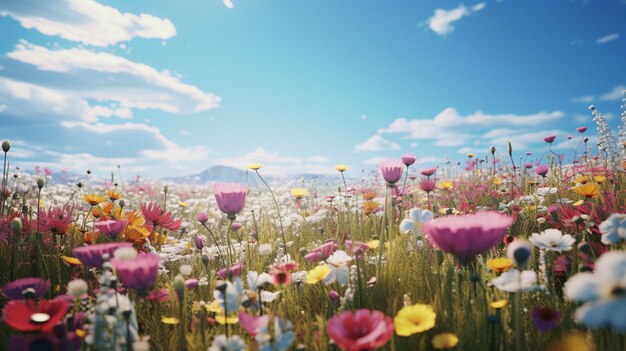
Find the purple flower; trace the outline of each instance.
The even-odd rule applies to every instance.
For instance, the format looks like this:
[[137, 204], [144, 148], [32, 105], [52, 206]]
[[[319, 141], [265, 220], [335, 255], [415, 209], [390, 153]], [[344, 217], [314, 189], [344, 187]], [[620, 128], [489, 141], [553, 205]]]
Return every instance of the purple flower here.
[[196, 288], [199, 286], [199, 282], [198, 279], [190, 278], [185, 281], [185, 287], [188, 289]]
[[196, 247], [198, 250], [202, 250], [204, 246], [204, 242], [203, 238], [198, 235], [197, 234], [194, 238], [194, 242]]
[[533, 164], [531, 163], [527, 163], [523, 166], [527, 169], [529, 169], [533, 167]]
[[243, 266], [241, 263], [237, 263], [228, 268], [223, 268], [216, 272], [216, 274], [220, 279], [224, 280], [228, 278], [230, 277], [228, 276], [238, 276], [242, 273]]
[[145, 296], [154, 285], [157, 279], [160, 256], [157, 254], [149, 253], [137, 255], [137, 257], [133, 259], [112, 259], [111, 263], [115, 269], [117, 275], [119, 279], [124, 285], [125, 287], [137, 290], [138, 294]]
[[401, 161], [397, 160], [387, 160], [382, 162], [381, 166], [381, 170], [383, 175], [383, 177], [388, 184], [392, 185], [399, 181], [402, 175], [404, 165]]
[[582, 133], [586, 132], [587, 128], [586, 126], [582, 126], [584, 127], [579, 127], [575, 129], [580, 133]]
[[2, 288], [2, 293], [8, 300], [20, 300], [28, 298], [33, 299], [41, 298], [48, 290], [51, 284], [49, 280], [45, 280], [40, 278], [29, 277], [27, 278], [18, 279], [8, 283]]
[[435, 181], [429, 180], [430, 179], [425, 179], [421, 181], [420, 182], [418, 185], [420, 189], [428, 193], [429, 193], [434, 190], [434, 189], [436, 185]]
[[242, 224], [238, 222], [234, 222], [233, 224], [232, 222], [231, 229], [236, 232], [240, 229], [241, 229], [242, 225]]
[[427, 177], [433, 176], [435, 172], [436, 172], [438, 168], [437, 167], [433, 167], [431, 168], [425, 169], [420, 172], [423, 175]]
[[103, 255], [107, 254], [109, 257], [113, 257], [113, 253], [119, 248], [124, 247], [131, 247], [133, 243], [127, 242], [116, 242], [114, 243], [110, 243], [91, 245], [87, 246], [77, 247], [72, 250], [73, 255], [80, 260], [80, 262], [87, 266], [95, 268], [101, 268], [104, 261]]
[[401, 158], [402, 162], [408, 167], [414, 164], [416, 160], [416, 155], [408, 153], [407, 153], [401, 156]]
[[218, 208], [225, 214], [227, 214], [229, 218], [235, 218], [236, 214], [242, 211], [245, 205], [246, 198], [248, 187], [238, 183], [214, 183], [212, 186]]
[[205, 212], [199, 212], [197, 216], [197, 219], [199, 223], [204, 224], [207, 222], [208, 222], [208, 214]]
[[547, 175], [549, 169], [547, 165], [543, 165], [543, 164], [537, 166], [535, 171], [537, 175], [544, 177]]
[[552, 135], [550, 135], [543, 138], [543, 140], [547, 143], [551, 143], [549, 144], [553, 143], [556, 138], [556, 135], [554, 134]]
[[126, 221], [120, 220], [106, 220], [102, 221], [99, 221], [93, 224], [102, 234], [109, 236], [114, 236], [122, 232], [126, 226]]
[[552, 309], [548, 307], [540, 307], [535, 309], [530, 313], [536, 327], [542, 332], [546, 332], [555, 329], [557, 326], [558, 322], [561, 318], [561, 313]]
[[513, 222], [513, 218], [495, 211], [482, 211], [472, 215], [462, 216], [448, 216], [440, 218], [422, 225], [422, 230], [425, 234], [425, 237], [435, 246], [443, 251], [455, 255], [463, 263], [467, 263], [477, 255], [491, 248], [500, 242], [509, 227]]

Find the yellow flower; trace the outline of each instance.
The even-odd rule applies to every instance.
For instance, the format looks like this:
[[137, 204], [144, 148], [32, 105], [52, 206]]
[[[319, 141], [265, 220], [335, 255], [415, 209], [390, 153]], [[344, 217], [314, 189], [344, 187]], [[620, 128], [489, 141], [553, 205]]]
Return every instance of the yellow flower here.
[[290, 190], [292, 196], [296, 199], [301, 199], [307, 195], [307, 190], [304, 188], [292, 188], [291, 191]]
[[452, 190], [453, 188], [453, 182], [448, 180], [444, 181], [443, 181], [438, 184], [437, 187], [442, 190]]
[[210, 304], [206, 305], [206, 308], [208, 312], [218, 313], [222, 312], [223, 314], [222, 309], [218, 301], [216, 300]]
[[529, 205], [525, 207], [526, 211], [532, 212], [537, 210], [537, 206], [533, 205]]
[[459, 213], [459, 211], [453, 208], [440, 208], [439, 211], [440, 214], [445, 215], [455, 215]]
[[606, 180], [606, 176], [602, 175], [598, 175], [593, 177], [594, 181], [600, 184], [603, 184]]
[[493, 185], [500, 185], [502, 184], [502, 180], [501, 178], [496, 176], [497, 177], [494, 177], [493, 181]]
[[364, 201], [362, 207], [363, 205], [363, 212], [365, 215], [369, 215], [375, 211], [378, 207], [379, 206], [378, 202], [374, 201]]
[[450, 349], [454, 347], [458, 344], [459, 340], [457, 336], [451, 333], [443, 333], [435, 336], [432, 340], [432, 344], [435, 349]]
[[495, 272], [499, 273], [507, 271], [512, 267], [513, 263], [510, 259], [506, 258], [494, 258], [496, 259], [491, 259], [487, 260], [486, 264], [489, 268]]
[[490, 303], [490, 306], [495, 309], [500, 309], [508, 305], [508, 300], [506, 299], [502, 299], [500, 300], [494, 301]]
[[106, 201], [106, 199], [102, 196], [95, 194], [87, 194], [82, 197], [83, 201], [84, 201], [92, 206], [95, 206], [101, 203]]
[[576, 207], [580, 206], [584, 204], [584, 200], [580, 200], [575, 202], [571, 205], [575, 207]]
[[75, 333], [78, 337], [83, 338], [87, 335], [87, 332], [83, 329], [77, 329], [76, 328]]
[[381, 240], [373, 240], [366, 243], [369, 249], [377, 249], [379, 247], [380, 241]]
[[247, 168], [252, 170], [256, 171], [261, 168], [262, 168], [262, 165], [258, 163], [254, 163], [249, 165], [248, 164]]
[[162, 316], [163, 317], [161, 319], [162, 323], [170, 325], [175, 325], [180, 323], [180, 321], [178, 318], [174, 317], [170, 317]]
[[476, 156], [476, 155], [472, 153], [468, 153], [467, 156], [468, 158], [472, 158]]
[[330, 268], [328, 265], [324, 264], [323, 265], [319, 265], [308, 272], [306, 278], [305, 283], [310, 284], [315, 284], [321, 281], [327, 277], [330, 272]]
[[349, 169], [349, 166], [345, 165], [335, 165], [335, 169], [340, 172], [343, 172]]
[[557, 342], [549, 346], [548, 350], [557, 351], [592, 351], [596, 349], [593, 344], [586, 334], [581, 332], [575, 332], [568, 335], [564, 338]]
[[394, 327], [397, 334], [401, 336], [408, 336], [426, 331], [434, 327], [435, 325], [436, 314], [430, 305], [420, 304], [414, 304], [416, 305], [404, 306], [394, 318]]
[[596, 197], [598, 195], [600, 188], [599, 184], [595, 182], [589, 182], [585, 184], [580, 186], [574, 187], [572, 190], [575, 192], [588, 198]]
[[80, 260], [78, 258], [67, 256], [61, 256], [61, 259], [66, 263], [70, 265], [80, 265], [82, 264]]
[[180, 202], [179, 200], [178, 205], [183, 208], [187, 208], [189, 206], [188, 203], [181, 201]]
[[113, 201], [121, 199], [123, 196], [121, 192], [114, 190], [107, 190], [105, 193], [110, 200]]
[[239, 321], [238, 316], [237, 314], [229, 315], [228, 317], [224, 316], [223, 312], [221, 313], [220, 313], [215, 316], [215, 320], [220, 324], [224, 325], [225, 324], [237, 324]]
[[576, 184], [586, 184], [589, 180], [589, 176], [585, 176], [587, 175], [583, 176], [580, 176], [573, 180], [573, 183]]

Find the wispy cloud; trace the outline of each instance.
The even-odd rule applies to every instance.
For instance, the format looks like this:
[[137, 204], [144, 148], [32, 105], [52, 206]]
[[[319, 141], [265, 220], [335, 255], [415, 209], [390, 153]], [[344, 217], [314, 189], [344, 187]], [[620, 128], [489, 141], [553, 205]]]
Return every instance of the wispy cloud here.
[[374, 135], [368, 139], [364, 142], [360, 144], [354, 146], [354, 152], [358, 153], [361, 152], [376, 151], [397, 150], [401, 150], [401, 145], [395, 142], [390, 141], [385, 139], [380, 135]]
[[626, 90], [626, 85], [617, 85], [611, 90], [607, 92], [603, 93], [596, 97], [595, 95], [587, 95], [579, 97], [572, 98], [573, 103], [574, 102], [587, 103], [591, 103], [598, 100], [601, 101], [617, 101], [621, 99], [625, 95], [623, 95]]
[[255, 163], [259, 163], [263, 164], [263, 174], [279, 177], [288, 175], [309, 173], [310, 174], [337, 174], [336, 170], [325, 163], [331, 161], [326, 157], [320, 155], [316, 155], [308, 157], [302, 157], [286, 155], [276, 152], [269, 151], [262, 147], [257, 147], [255, 150], [239, 156], [229, 157], [224, 157], [214, 160], [214, 164], [228, 166], [245, 170], [247, 165]]
[[104, 5], [92, 0], [48, 0], [44, 1], [32, 0], [22, 0], [18, 1], [4, 1], [0, 3], [0, 15], [13, 17], [25, 28], [34, 29], [46, 35], [53, 36], [59, 36], [64, 39], [94, 46], [105, 47], [119, 42], [131, 40], [135, 37], [167, 39], [176, 35], [176, 29], [170, 20], [143, 13], [138, 15], [130, 13], [124, 13], [113, 7]]
[[449, 10], [441, 9], [436, 9], [433, 16], [431, 16], [427, 21], [429, 29], [441, 36], [445, 36], [455, 30], [453, 23], [458, 21], [464, 17], [476, 12], [480, 11], [486, 7], [486, 2], [482, 2], [476, 4], [469, 8], [461, 4], [457, 7]]
[[615, 40], [619, 39], [619, 34], [617, 33], [612, 33], [607, 35], [605, 35], [595, 40], [596, 44], [605, 44]]

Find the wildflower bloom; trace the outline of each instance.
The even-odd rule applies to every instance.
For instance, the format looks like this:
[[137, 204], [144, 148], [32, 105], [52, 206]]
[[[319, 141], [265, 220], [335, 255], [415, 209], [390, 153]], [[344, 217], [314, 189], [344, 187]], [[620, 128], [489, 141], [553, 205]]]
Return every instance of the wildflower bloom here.
[[548, 166], [541, 164], [543, 165], [538, 165], [535, 170], [536, 174], [541, 176], [544, 177], [546, 176], [549, 170]]
[[438, 168], [437, 167], [433, 167], [431, 168], [425, 169], [419, 172], [423, 175], [427, 177], [429, 177], [435, 174]]
[[497, 273], [501, 273], [507, 271], [512, 267], [513, 263], [513, 261], [507, 258], [494, 258], [496, 259], [491, 259], [487, 260], [486, 265], [492, 270]]
[[117, 276], [126, 288], [134, 289], [137, 290], [139, 295], [144, 296], [147, 294], [147, 290], [151, 289], [156, 282], [158, 271], [158, 267], [160, 260], [160, 255], [149, 253], [147, 254], [142, 254], [133, 259], [115, 259], [111, 260], [111, 264], [114, 266]]
[[217, 205], [221, 212], [222, 212], [230, 217], [234, 217], [244, 209], [248, 187], [238, 183], [214, 183], [212, 186]]
[[177, 231], [182, 223], [182, 217], [176, 220], [171, 212], [165, 212], [155, 201], [147, 203], [141, 205], [141, 211], [145, 219], [153, 226], [157, 226], [173, 231]]
[[95, 206], [101, 203], [106, 201], [106, 198], [102, 196], [95, 194], [85, 194], [82, 198], [85, 202], [92, 206]]
[[40, 278], [29, 277], [27, 278], [18, 279], [8, 283], [2, 288], [2, 293], [6, 298], [10, 300], [33, 299], [41, 298], [48, 290], [51, 284], [49, 280], [45, 280]]
[[290, 190], [291, 196], [298, 200], [299, 200], [303, 198], [307, 195], [307, 190], [304, 188], [293, 188]]
[[345, 165], [336, 165], [334, 166], [336, 170], [340, 172], [344, 172], [349, 169], [349, 166]]
[[208, 218], [208, 213], [204, 212], [199, 212], [197, 216], [197, 219], [199, 223], [204, 224], [207, 222], [208, 222], [209, 216]]
[[111, 201], [115, 201], [120, 199], [123, 197], [122, 193], [116, 190], [107, 190], [105, 193], [107, 196]]
[[419, 188], [424, 191], [428, 193], [432, 192], [435, 189], [436, 185], [435, 181], [433, 181], [429, 179], [422, 179], [418, 185]]
[[325, 264], [321, 264], [323, 265], [319, 265], [307, 272], [305, 283], [308, 284], [315, 284], [323, 280], [329, 275], [330, 271], [330, 267]]
[[260, 170], [258, 169], [262, 168], [262, 165], [258, 163], [254, 163], [249, 165], [248, 164], [247, 168], [255, 171]]
[[550, 135], [543, 138], [543, 140], [547, 143], [551, 143], [549, 144], [553, 143], [556, 138], [556, 135], [552, 134], [554, 135]]
[[515, 240], [509, 244], [507, 248], [507, 257], [511, 260], [515, 262], [519, 266], [523, 266], [527, 261], [530, 257], [532, 253], [532, 248], [529, 243], [523, 240]]
[[430, 222], [434, 217], [433, 213], [429, 210], [423, 210], [419, 208], [414, 208], [409, 211], [409, 218], [404, 218], [401, 222], [399, 226], [400, 231], [404, 233], [410, 232], [416, 237], [421, 237], [421, 225], [425, 223]]
[[503, 273], [498, 277], [493, 279], [491, 282], [495, 287], [502, 291], [510, 292], [533, 291], [542, 290], [541, 286], [536, 285], [537, 277], [536, 272], [528, 270], [520, 272], [518, 269], [514, 269]]
[[12, 329], [23, 332], [50, 332], [64, 317], [71, 304], [64, 299], [55, 299], [50, 301], [46, 300], [37, 301], [29, 300], [17, 300], [9, 301], [4, 307], [2, 311], [2, 320], [9, 325]]
[[453, 182], [448, 180], [447, 181], [443, 181], [438, 184], [437, 187], [442, 190], [448, 191], [453, 189]]
[[626, 252], [620, 251], [611, 251], [604, 254], [597, 260], [594, 273], [584, 272], [576, 274], [566, 282], [564, 291], [567, 299], [585, 303], [575, 311], [575, 321], [593, 329], [607, 326], [621, 332], [626, 331], [626, 283]]
[[583, 133], [587, 130], [587, 127], [585, 126], [581, 127], [576, 128], [577, 131], [582, 134]]
[[614, 244], [622, 240], [626, 239], [626, 214], [614, 213], [616, 214], [611, 214], [608, 218], [599, 225], [599, 229], [602, 234], [601, 242], [606, 245], [610, 244]]
[[241, 327], [248, 332], [251, 336], [255, 336], [258, 329], [262, 327], [267, 325], [269, 321], [269, 316], [267, 315], [260, 316], [256, 316], [249, 314], [245, 312], [240, 312], [238, 316], [239, 318], [239, 323]]
[[529, 239], [529, 242], [536, 247], [550, 251], [568, 251], [572, 249], [572, 245], [576, 242], [575, 238], [568, 234], [562, 234], [560, 230], [556, 229], [547, 229], [539, 234], [534, 232]]
[[422, 225], [422, 229], [426, 233], [425, 237], [435, 246], [443, 251], [455, 255], [462, 263], [466, 263], [478, 254], [487, 250], [498, 244], [513, 221], [512, 217], [493, 211], [482, 211], [472, 215], [462, 216], [446, 216]]
[[414, 305], [404, 306], [394, 318], [394, 325], [396, 333], [401, 336], [408, 336], [426, 331], [433, 328], [435, 326], [436, 314], [430, 305], [420, 304], [416, 304]]
[[408, 167], [414, 164], [417, 158], [416, 157], [414, 154], [407, 153], [401, 156], [401, 158], [402, 162]]
[[74, 248], [72, 251], [73, 255], [80, 260], [81, 263], [90, 267], [96, 268], [100, 268], [105, 261], [103, 257], [105, 254], [112, 258], [114, 253], [118, 248], [124, 247], [128, 247], [132, 246], [132, 243], [123, 242], [116, 242], [114, 243], [109, 243], [92, 245]]
[[306, 254], [304, 258], [308, 262], [318, 262], [326, 259], [332, 255], [334, 251], [338, 248], [338, 244], [334, 241], [329, 241], [313, 249]]
[[383, 177], [388, 184], [392, 185], [399, 181], [401, 178], [404, 166], [402, 162], [398, 160], [387, 160], [382, 162], [381, 169]]
[[500, 299], [502, 300], [497, 300], [490, 303], [490, 307], [494, 308], [495, 309], [499, 309], [503, 308], [508, 305], [508, 299]]
[[572, 188], [573, 191], [588, 198], [592, 198], [597, 196], [599, 192], [600, 188], [599, 184], [596, 182], [588, 182], [586, 184]]
[[557, 326], [558, 322], [561, 318], [561, 313], [552, 309], [548, 307], [539, 307], [531, 311], [531, 316], [536, 327], [542, 332], [546, 332], [555, 329]]
[[125, 229], [126, 225], [126, 221], [120, 220], [106, 220], [102, 221], [98, 221], [94, 223], [94, 226], [103, 234], [110, 236], [114, 236], [120, 233]]
[[239, 276], [241, 273], [243, 268], [243, 264], [241, 263], [237, 263], [229, 267], [221, 269], [216, 272], [217, 277], [220, 279], [226, 279], [233, 276]]
[[393, 323], [390, 317], [385, 316], [383, 312], [364, 309], [360, 309], [354, 312], [346, 311], [332, 317], [328, 322], [328, 334], [340, 348], [355, 351], [373, 349], [378, 348], [386, 344], [393, 335]]
[[451, 333], [443, 333], [436, 335], [432, 340], [432, 344], [435, 349], [450, 349], [454, 347], [458, 344], [459, 340], [457, 336]]
[[50, 210], [40, 209], [39, 214], [39, 219], [37, 222], [38, 230], [42, 232], [49, 232], [53, 234], [65, 234], [69, 229], [70, 225], [72, 222], [72, 208], [68, 206], [52, 208]]

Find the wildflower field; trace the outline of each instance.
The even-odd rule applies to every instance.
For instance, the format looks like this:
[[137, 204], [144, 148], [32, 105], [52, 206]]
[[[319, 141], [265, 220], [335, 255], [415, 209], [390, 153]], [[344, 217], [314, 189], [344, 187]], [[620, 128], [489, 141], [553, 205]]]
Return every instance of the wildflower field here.
[[326, 184], [302, 180], [296, 183], [266, 182], [261, 164], [248, 165], [249, 184], [217, 182], [203, 185], [174, 184], [140, 179], [122, 184], [113, 173], [108, 181], [98, 182], [87, 172], [78, 183], [52, 182], [51, 172], [27, 173], [8, 166], [14, 149], [8, 140], [2, 144], [4, 158], [0, 234], [2, 298], [1, 345], [8, 350], [268, 350], [421, 350], [444, 349], [477, 350], [626, 350], [626, 230], [625, 173], [603, 115], [592, 108], [601, 138], [599, 145], [588, 145], [585, 126], [575, 130], [581, 146], [572, 152], [573, 163], [563, 163], [564, 155], [551, 151], [556, 134], [544, 137], [546, 152], [539, 159], [530, 154], [514, 161], [512, 144], [502, 151], [492, 147], [486, 155], [467, 154], [466, 162], [417, 170], [413, 153], [382, 162], [378, 170], [357, 177], [349, 166], [337, 165], [335, 179]]

